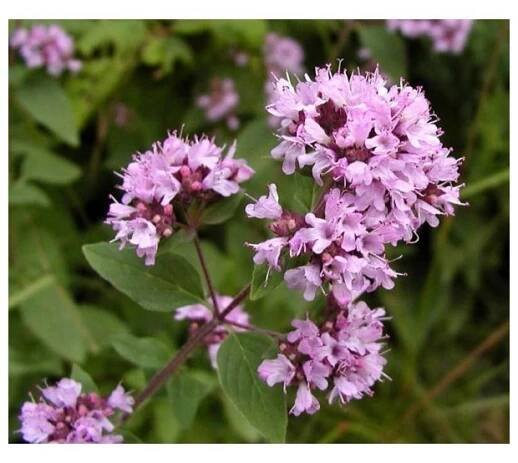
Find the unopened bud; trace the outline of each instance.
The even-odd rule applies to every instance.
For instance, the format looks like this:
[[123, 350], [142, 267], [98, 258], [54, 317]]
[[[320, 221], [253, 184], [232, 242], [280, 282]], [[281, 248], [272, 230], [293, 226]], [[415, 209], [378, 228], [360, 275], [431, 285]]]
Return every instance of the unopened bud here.
[[331, 255], [329, 253], [325, 252], [322, 255], [322, 260], [324, 263], [328, 263], [329, 262], [333, 259]]
[[171, 236], [173, 234], [173, 230], [169, 227], [166, 227], [162, 233], [162, 236], [166, 237], [166, 238]]
[[156, 224], [160, 223], [161, 219], [161, 216], [158, 214], [157, 214], [153, 216], [152, 221], [152, 222]]
[[141, 213], [145, 212], [147, 210], [147, 206], [144, 202], [140, 201], [139, 201], [136, 206], [137, 211]]
[[179, 172], [182, 177], [187, 177], [191, 175], [191, 170], [188, 166], [184, 165], [180, 168]]
[[330, 330], [332, 329], [334, 324], [332, 324], [334, 323], [333, 322], [329, 321], [329, 320], [325, 322], [324, 327], [325, 330]]
[[171, 216], [173, 213], [173, 206], [170, 204], [168, 204], [163, 207], [163, 211], [164, 215]]
[[202, 189], [202, 185], [201, 182], [197, 181], [194, 181], [191, 185], [191, 191], [192, 191], [196, 192], [201, 190]]

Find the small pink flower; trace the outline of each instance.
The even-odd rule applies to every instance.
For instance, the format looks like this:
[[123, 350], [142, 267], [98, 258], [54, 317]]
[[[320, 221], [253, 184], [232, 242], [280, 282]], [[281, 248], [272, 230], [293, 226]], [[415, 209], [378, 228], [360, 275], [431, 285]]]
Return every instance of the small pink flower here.
[[283, 383], [285, 392], [287, 387], [295, 376], [295, 368], [287, 358], [280, 353], [275, 360], [265, 360], [259, 365], [258, 370], [259, 377], [269, 385], [267, 386], [272, 386], [278, 383]]
[[286, 271], [284, 278], [288, 288], [301, 290], [303, 292], [305, 300], [310, 301], [315, 298], [316, 290], [321, 286], [322, 282], [320, 275], [320, 270], [318, 266], [313, 264], [310, 264]]
[[301, 382], [298, 387], [295, 402], [293, 407], [291, 408], [290, 413], [296, 416], [298, 416], [302, 413], [314, 414], [320, 409], [320, 405], [317, 399], [313, 396], [309, 387], [306, 383]]
[[279, 203], [279, 199], [276, 184], [271, 184], [268, 186], [269, 192], [268, 196], [262, 196], [257, 200], [255, 204], [248, 204], [245, 209], [246, 214], [250, 217], [256, 217], [254, 218], [275, 220], [280, 218], [283, 210]]
[[131, 395], [125, 392], [124, 388], [119, 384], [112, 392], [108, 398], [107, 402], [112, 408], [121, 410], [126, 413], [132, 413], [135, 401]]

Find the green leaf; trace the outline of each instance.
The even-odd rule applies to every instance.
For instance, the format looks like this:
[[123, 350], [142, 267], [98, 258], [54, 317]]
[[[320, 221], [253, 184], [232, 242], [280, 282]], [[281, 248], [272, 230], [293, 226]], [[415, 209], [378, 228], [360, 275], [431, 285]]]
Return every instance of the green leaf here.
[[163, 367], [167, 362], [171, 355], [170, 350], [161, 342], [154, 338], [138, 338], [128, 333], [116, 335], [112, 340], [112, 345], [120, 356], [140, 367], [155, 369]]
[[61, 185], [68, 184], [73, 182], [78, 179], [81, 174], [81, 170], [73, 163], [66, 159], [62, 158], [43, 148], [33, 147], [28, 151], [22, 167], [22, 178], [30, 180], [38, 180], [44, 182]]
[[194, 420], [200, 403], [214, 388], [215, 382], [213, 378], [204, 372], [182, 371], [171, 379], [173, 380], [168, 384], [168, 394], [177, 420], [183, 429], [190, 428]]
[[55, 283], [55, 277], [51, 274], [45, 274], [23, 287], [14, 292], [10, 293], [9, 297], [9, 301], [8, 305], [10, 309], [22, 303], [31, 297], [42, 289]]
[[312, 210], [314, 203], [316, 199], [316, 192], [318, 191], [319, 187], [314, 180], [313, 177], [303, 176], [305, 175], [295, 174], [295, 180], [296, 188], [294, 197], [296, 202], [301, 206], [303, 212], [307, 212]]
[[153, 430], [160, 443], [171, 443], [176, 441], [181, 431], [181, 427], [167, 399], [163, 398], [154, 399], [153, 416]]
[[192, 52], [186, 42], [174, 36], [168, 37], [154, 37], [146, 43], [142, 51], [142, 62], [148, 65], [160, 67], [160, 75], [162, 76], [169, 73], [173, 70], [174, 64], [178, 61], [188, 64], [193, 61], [193, 57]]
[[258, 442], [262, 437], [258, 430], [250, 424], [227, 396], [222, 394], [222, 400], [226, 419], [235, 432], [243, 439], [248, 442]]
[[223, 44], [230, 44], [234, 46], [241, 44], [244, 46], [254, 46], [258, 48], [262, 46], [267, 29], [266, 20], [206, 20], [200, 19], [198, 20], [183, 20], [175, 22], [174, 31], [179, 34], [189, 35], [207, 32], [213, 34], [214, 38]]
[[143, 261], [136, 256], [134, 249], [119, 250], [116, 244], [101, 243], [82, 246], [84, 254], [91, 267], [117, 289], [128, 296], [147, 310], [168, 312], [180, 306], [201, 302], [205, 300], [199, 274], [187, 260], [180, 256], [173, 254], [165, 254], [158, 256], [155, 266], [145, 266]]
[[221, 384], [225, 393], [244, 416], [264, 437], [273, 442], [285, 442], [287, 420], [285, 396], [280, 388], [271, 388], [265, 385], [259, 378], [257, 374], [257, 369], [261, 361], [268, 353], [273, 351], [274, 343], [270, 338], [253, 333], [244, 333], [240, 334], [231, 334], [219, 349], [218, 356], [218, 372]]
[[223, 223], [232, 217], [242, 200], [243, 194], [240, 192], [228, 198], [220, 199], [216, 202], [205, 209], [202, 214], [201, 221], [202, 224], [211, 225]]
[[16, 307], [30, 298], [43, 289], [51, 286], [56, 283], [66, 288], [68, 281], [68, 267], [63, 255], [59, 239], [65, 239], [66, 233], [66, 227], [61, 216], [59, 226], [60, 236], [54, 231], [47, 229], [43, 217], [50, 218], [52, 213], [46, 211], [41, 214], [26, 208], [22, 210], [17, 208], [10, 214], [10, 234], [11, 238], [9, 278], [9, 287], [10, 291], [9, 308]]
[[51, 352], [42, 346], [38, 349], [29, 349], [21, 351], [17, 350], [11, 345], [9, 348], [9, 376], [12, 377], [20, 376], [30, 374], [37, 374], [42, 376], [51, 375], [60, 376], [62, 372], [62, 361]]
[[88, 348], [93, 342], [91, 335], [77, 307], [65, 289], [56, 283], [43, 288], [24, 301], [20, 308], [22, 319], [25, 324], [41, 342], [63, 358], [79, 363], [83, 361]]
[[82, 392], [98, 392], [97, 386], [91, 376], [78, 365], [74, 363], [72, 369], [70, 377], [74, 380], [82, 384]]
[[161, 255], [165, 253], [170, 253], [176, 250], [181, 246], [192, 241], [194, 237], [194, 233], [186, 231], [182, 229], [177, 231], [169, 238], [165, 239], [161, 242], [158, 250], [157, 255]]
[[73, 146], [78, 146], [79, 142], [78, 128], [74, 118], [70, 102], [65, 92], [55, 80], [40, 75], [34, 78], [26, 80], [16, 91], [16, 98], [20, 105], [37, 121], [53, 132], [63, 141]]
[[142, 389], [146, 386], [147, 382], [145, 371], [140, 368], [134, 368], [126, 371], [123, 377], [123, 383], [129, 388], [136, 390]]
[[128, 332], [128, 327], [118, 318], [113, 314], [107, 310], [92, 306], [82, 306], [81, 309], [82, 316], [84, 321], [88, 327], [99, 348], [105, 347], [111, 345], [111, 341], [113, 337], [119, 334]]
[[22, 181], [18, 181], [9, 186], [9, 205], [14, 206], [36, 205], [38, 206], [49, 207], [51, 203], [49, 198], [43, 190], [33, 184]]
[[273, 269], [268, 272], [268, 265], [255, 265], [253, 271], [250, 295], [250, 300], [254, 301], [260, 299], [268, 294], [275, 289], [282, 283], [283, 279], [282, 273], [274, 270]]
[[145, 22], [142, 20], [98, 20], [83, 34], [77, 44], [78, 49], [83, 53], [87, 55], [92, 55], [98, 49], [105, 46], [113, 45], [119, 54], [126, 54], [131, 53], [141, 45], [145, 38], [146, 34]]
[[397, 34], [389, 31], [383, 26], [368, 26], [359, 29], [360, 41], [363, 47], [369, 49], [373, 60], [379, 64], [381, 72], [387, 74], [392, 78], [394, 82], [399, 82], [400, 77], [405, 77], [407, 74], [406, 56], [404, 42], [402, 38]]

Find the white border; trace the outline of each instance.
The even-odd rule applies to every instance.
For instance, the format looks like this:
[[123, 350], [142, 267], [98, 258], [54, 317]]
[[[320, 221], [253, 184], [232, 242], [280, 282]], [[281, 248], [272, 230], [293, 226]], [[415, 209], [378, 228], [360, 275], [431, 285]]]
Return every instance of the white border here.
[[[7, 150], [8, 137], [7, 118], [8, 102], [7, 87], [7, 18], [66, 18], [75, 19], [96, 18], [141, 19], [162, 18], [273, 18], [320, 19], [343, 18], [449, 18], [496, 19], [511, 18], [511, 50], [518, 50], [514, 21], [518, 22], [515, 6], [517, 2], [496, 0], [482, 2], [442, 0], [422, 1], [346, 1], [268, 0], [240, 2], [227, 0], [200, 1], [190, 0], [186, 2], [146, 0], [142, 2], [91, 0], [80, 2], [49, 0], [4, 0], [0, 7], [2, 11], [2, 72], [1, 107], [3, 159], [3, 181], [0, 189], [5, 210], [7, 210], [8, 161]], [[411, 461], [437, 463], [438, 459], [446, 457], [447, 462], [509, 461], [513, 445], [350, 445], [239, 445], [136, 445], [114, 446], [25, 446], [3, 444], [0, 448], [1, 461], [21, 463], [26, 461], [39, 462], [96, 463], [124, 458], [124, 462], [161, 461], [205, 461], [210, 462], [247, 460], [247, 462], [308, 461], [319, 463], [331, 458], [362, 462], [379, 461], [394, 462]], [[3, 344], [0, 356], [0, 409], [5, 414], [0, 423], [0, 439], [6, 443], [8, 433], [7, 426], [7, 318], [8, 296], [7, 283], [8, 261], [8, 235], [7, 214], [2, 215], [2, 244], [0, 251], [5, 270], [1, 282], [3, 318], [0, 322], [0, 338]], [[511, 243], [511, 309], [515, 301], [517, 255], [515, 246]], [[517, 229], [515, 223], [517, 196], [516, 189], [511, 183], [511, 237]], [[516, 92], [511, 91], [511, 127], [515, 128], [517, 100]], [[512, 398], [516, 381], [516, 369], [510, 362]], [[516, 81], [514, 74], [514, 58], [511, 53], [511, 86]], [[511, 351], [516, 352], [516, 337], [511, 332]], [[511, 443], [516, 441], [516, 426], [511, 426]], [[511, 148], [516, 144], [516, 132], [511, 129]], [[515, 417], [513, 399], [511, 399], [511, 425]], [[515, 163], [511, 162], [511, 179], [515, 176]]]

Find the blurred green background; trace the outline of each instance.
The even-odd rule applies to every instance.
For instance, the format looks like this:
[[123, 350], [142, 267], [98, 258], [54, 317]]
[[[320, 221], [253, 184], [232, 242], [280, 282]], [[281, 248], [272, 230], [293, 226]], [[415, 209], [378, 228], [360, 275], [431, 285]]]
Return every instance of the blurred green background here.
[[[462, 170], [463, 198], [470, 203], [435, 229], [422, 228], [419, 243], [390, 250], [392, 257], [403, 256], [393, 267], [403, 274], [392, 291], [380, 290], [368, 297], [370, 303], [384, 305], [390, 315], [387, 374], [393, 379], [377, 385], [375, 395], [342, 408], [323, 404], [317, 415], [289, 419], [287, 442], [509, 442], [509, 22], [476, 20], [464, 52], [459, 55], [435, 54], [426, 39], [409, 40], [386, 30], [382, 21], [265, 21], [129, 21], [83, 20], [55, 21], [76, 39], [76, 55], [84, 62], [81, 72], [50, 79], [44, 72], [27, 70], [18, 57], [11, 56], [9, 71], [9, 366], [10, 442], [19, 442], [17, 415], [20, 405], [44, 378], [52, 381], [62, 376], [89, 374], [104, 393], [121, 381], [132, 390], [139, 391], [158, 365], [125, 360], [112, 346], [113, 335], [122, 333], [153, 338], [154, 355], [165, 360], [186, 339], [186, 325], [172, 321], [170, 314], [147, 312], [110, 286], [89, 268], [81, 251], [82, 244], [112, 239], [110, 227], [102, 224], [118, 177], [112, 172], [127, 164], [131, 155], [184, 124], [184, 134], [205, 133], [215, 135], [219, 144], [238, 141], [237, 157], [245, 157], [258, 174], [244, 187], [254, 196], [264, 192], [266, 183], [277, 182], [281, 196], [300, 209], [294, 196], [295, 178], [281, 175], [280, 166], [268, 156], [276, 141], [265, 112], [263, 47], [265, 35], [272, 31], [295, 38], [304, 47], [306, 70], [343, 58], [342, 67], [351, 70], [365, 65], [358, 57], [358, 50], [366, 46], [381, 67], [396, 83], [401, 75], [413, 85], [423, 86], [445, 132], [443, 141], [465, 160]], [[171, 383], [132, 417], [127, 424], [128, 441], [159, 442], [261, 442], [261, 437], [225, 399], [203, 348], [186, 365], [182, 383]], [[232, 295], [251, 278], [252, 256], [242, 243], [267, 237], [260, 221], [245, 220], [242, 206], [230, 222], [203, 230], [202, 239], [219, 293]], [[194, 102], [214, 77], [233, 77], [241, 99], [237, 111], [242, 126], [234, 133], [221, 124], [208, 124]], [[323, 301], [308, 304], [281, 286], [269, 297], [245, 304], [255, 325], [285, 331], [293, 317], [318, 311]], [[248, 64], [238, 67], [232, 58], [237, 51], [248, 54]], [[30, 25], [33, 21], [11, 21], [10, 29]], [[119, 125], [115, 115], [123, 107], [126, 121]], [[188, 245], [181, 251], [194, 262], [193, 249]]]

